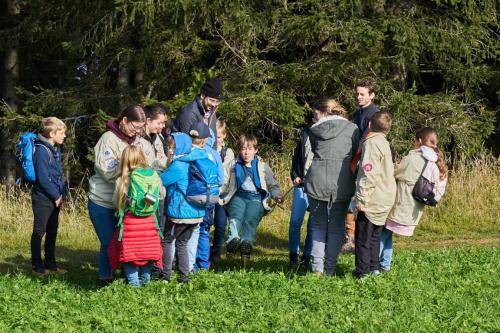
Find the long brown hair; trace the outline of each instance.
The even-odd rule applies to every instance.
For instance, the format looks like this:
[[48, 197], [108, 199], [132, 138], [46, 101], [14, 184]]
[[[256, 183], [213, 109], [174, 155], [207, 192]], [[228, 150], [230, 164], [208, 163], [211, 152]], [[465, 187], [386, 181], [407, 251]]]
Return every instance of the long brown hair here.
[[438, 157], [436, 164], [439, 170], [440, 174], [440, 180], [443, 180], [447, 178], [448, 172], [448, 168], [446, 164], [446, 160], [444, 152], [440, 149], [438, 148], [436, 148], [434, 149]]
[[117, 116], [116, 123], [118, 124], [126, 117], [128, 122], [134, 121], [139, 122], [145, 122], [146, 120], [145, 112], [142, 106], [143, 105], [136, 104], [134, 105], [129, 106], [122, 110], [118, 117]]
[[120, 176], [119, 174], [120, 183], [118, 191], [118, 211], [121, 212], [125, 209], [126, 199], [128, 188], [130, 181], [130, 173], [136, 169], [146, 166], [146, 158], [142, 148], [137, 146], [129, 145], [123, 150], [120, 163]]

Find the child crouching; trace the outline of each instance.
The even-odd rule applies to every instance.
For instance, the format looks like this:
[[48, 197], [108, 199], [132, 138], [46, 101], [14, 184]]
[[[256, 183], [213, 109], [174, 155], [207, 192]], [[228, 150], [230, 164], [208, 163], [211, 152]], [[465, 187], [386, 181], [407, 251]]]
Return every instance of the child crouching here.
[[241, 135], [239, 144], [240, 150], [240, 155], [227, 166], [224, 174], [225, 180], [225, 184], [221, 192], [222, 204], [227, 205], [229, 228], [229, 236], [227, 244], [227, 252], [234, 253], [239, 250], [243, 259], [249, 259], [252, 251], [258, 225], [265, 212], [271, 210], [267, 200], [271, 197], [279, 203], [283, 202], [283, 195], [271, 169], [257, 154], [257, 139], [252, 135]]
[[153, 263], [161, 267], [162, 254], [161, 239], [162, 235], [155, 215], [158, 208], [159, 201], [164, 197], [165, 193], [159, 177], [153, 169], [147, 167], [145, 154], [139, 146], [129, 146], [123, 151], [120, 163], [121, 174], [116, 183], [113, 200], [120, 215], [118, 227], [108, 250], [111, 268], [115, 269], [121, 265], [129, 284], [134, 287], [145, 286], [150, 281]]

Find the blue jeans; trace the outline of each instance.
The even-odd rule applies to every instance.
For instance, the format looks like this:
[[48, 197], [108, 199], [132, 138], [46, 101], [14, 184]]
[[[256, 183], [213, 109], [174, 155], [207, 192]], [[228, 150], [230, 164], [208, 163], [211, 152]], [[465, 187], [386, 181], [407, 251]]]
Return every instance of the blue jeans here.
[[125, 263], [122, 265], [124, 272], [129, 284], [134, 287], [144, 286], [150, 281], [153, 264], [151, 262], [143, 266], [136, 266], [129, 263]]
[[228, 205], [229, 234], [228, 243], [234, 238], [238, 238], [242, 241], [246, 241], [253, 245], [256, 237], [256, 230], [265, 212], [262, 202], [258, 200], [249, 199], [238, 195], [235, 195], [231, 200]]
[[222, 248], [225, 238], [226, 231], [227, 225], [227, 216], [226, 211], [224, 207], [216, 203], [214, 211], [214, 224], [213, 243], [211, 252], [215, 254], [216, 253], [220, 254], [222, 252]]
[[[303, 221], [308, 205], [308, 199], [303, 187], [294, 187], [294, 188], [289, 228], [289, 253], [299, 253], [300, 248], [300, 234]], [[312, 229], [311, 216], [308, 217], [306, 237], [303, 250], [303, 257], [308, 257], [311, 255], [312, 245]]]
[[213, 223], [213, 218], [214, 206], [210, 206], [206, 208], [206, 209], [204, 218], [200, 225], [199, 230], [199, 235], [197, 247], [196, 263], [197, 268], [202, 269], [209, 269], [210, 265], [210, 228]]
[[390, 270], [391, 263], [393, 251], [393, 242], [392, 238], [393, 232], [389, 230], [384, 227], [381, 233], [380, 238], [380, 268], [384, 270]]
[[112, 272], [110, 266], [108, 254], [108, 248], [117, 225], [118, 219], [115, 215], [115, 210], [101, 206], [88, 199], [88, 207], [89, 215], [97, 235], [100, 242], [100, 248], [98, 260], [98, 273], [100, 279], [107, 279], [112, 277]]
[[312, 240], [313, 238], [312, 255], [313, 259], [312, 264], [312, 271], [329, 275], [333, 275], [337, 264], [337, 261], [345, 235], [345, 218], [348, 208], [349, 202], [337, 202], [330, 205], [328, 202], [315, 200], [310, 198], [310, 210], [312, 222]]
[[197, 252], [198, 246], [198, 242], [200, 234], [200, 224], [198, 223], [193, 229], [191, 236], [187, 244], [187, 248], [189, 260], [189, 267], [191, 271], [197, 272], [196, 259]]

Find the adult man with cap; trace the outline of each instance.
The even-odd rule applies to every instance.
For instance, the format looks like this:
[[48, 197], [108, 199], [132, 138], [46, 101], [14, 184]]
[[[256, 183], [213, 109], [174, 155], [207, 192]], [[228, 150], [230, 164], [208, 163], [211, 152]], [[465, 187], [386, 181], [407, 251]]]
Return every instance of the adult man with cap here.
[[216, 114], [216, 110], [220, 102], [222, 95], [222, 82], [217, 78], [213, 78], [206, 81], [201, 88], [200, 94], [196, 96], [194, 100], [188, 104], [184, 106], [178, 114], [174, 122], [174, 131], [183, 132], [189, 135], [189, 131], [195, 123], [202, 121], [212, 130], [215, 141], [216, 143], [216, 137], [217, 133], [216, 126], [217, 119]]

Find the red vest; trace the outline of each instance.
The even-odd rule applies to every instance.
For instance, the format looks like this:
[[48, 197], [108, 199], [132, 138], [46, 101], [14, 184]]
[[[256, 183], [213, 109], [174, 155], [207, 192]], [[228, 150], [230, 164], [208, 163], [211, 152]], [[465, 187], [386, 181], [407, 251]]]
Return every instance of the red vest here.
[[112, 241], [108, 248], [108, 252], [110, 264], [112, 270], [119, 268], [121, 263], [130, 263], [136, 266], [142, 266], [146, 264], [150, 261], [154, 261], [156, 266], [162, 267], [162, 254], [161, 239], [156, 228], [153, 216], [143, 217], [139, 217], [128, 213], [124, 216], [123, 223], [123, 236], [121, 241], [118, 241], [119, 228], [115, 232]]

